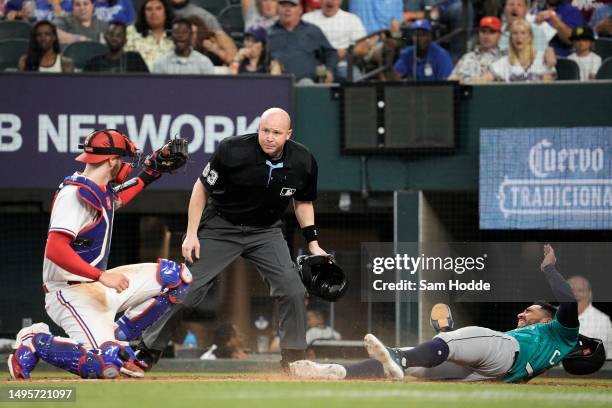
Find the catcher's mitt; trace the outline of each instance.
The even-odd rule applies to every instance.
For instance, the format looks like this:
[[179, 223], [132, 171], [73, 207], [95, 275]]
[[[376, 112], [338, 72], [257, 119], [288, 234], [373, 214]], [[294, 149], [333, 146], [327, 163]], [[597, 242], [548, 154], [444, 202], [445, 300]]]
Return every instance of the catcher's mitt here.
[[178, 137], [169, 141], [168, 143], [145, 158], [144, 163], [145, 168], [161, 173], [168, 173], [177, 170], [186, 164], [189, 158], [188, 149], [188, 140]]

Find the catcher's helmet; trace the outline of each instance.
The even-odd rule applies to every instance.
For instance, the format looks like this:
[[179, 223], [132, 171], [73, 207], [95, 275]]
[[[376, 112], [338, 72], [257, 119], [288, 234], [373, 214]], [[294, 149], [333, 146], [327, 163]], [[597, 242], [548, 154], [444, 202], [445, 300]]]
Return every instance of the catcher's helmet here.
[[345, 272], [337, 264], [332, 255], [302, 255], [297, 258], [297, 268], [303, 283], [309, 293], [331, 302], [335, 302], [342, 297], [348, 288], [348, 283]]
[[594, 373], [602, 367], [606, 359], [606, 355], [602, 340], [588, 337], [583, 335], [579, 335], [579, 339], [577, 344], [573, 350], [562, 361], [562, 365], [567, 372], [574, 375], [586, 375]]
[[93, 132], [87, 136], [83, 144], [78, 146], [85, 151], [74, 159], [85, 163], [99, 163], [115, 156], [124, 156], [135, 157], [138, 151], [136, 146], [127, 136], [116, 130], [110, 129]]

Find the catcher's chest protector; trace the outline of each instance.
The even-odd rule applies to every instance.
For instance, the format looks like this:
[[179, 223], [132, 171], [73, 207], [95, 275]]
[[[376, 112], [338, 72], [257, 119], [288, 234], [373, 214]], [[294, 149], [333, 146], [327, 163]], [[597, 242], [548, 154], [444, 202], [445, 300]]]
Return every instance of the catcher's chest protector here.
[[58, 192], [67, 185], [74, 185], [78, 187], [78, 195], [81, 200], [98, 211], [98, 215], [94, 224], [89, 228], [79, 231], [75, 239], [71, 245], [77, 254], [86, 262], [101, 270], [106, 270], [108, 261], [114, 213], [114, 202], [115, 196], [112, 188], [108, 185], [105, 192], [95, 183], [83, 176], [71, 176], [66, 178], [59, 188]]

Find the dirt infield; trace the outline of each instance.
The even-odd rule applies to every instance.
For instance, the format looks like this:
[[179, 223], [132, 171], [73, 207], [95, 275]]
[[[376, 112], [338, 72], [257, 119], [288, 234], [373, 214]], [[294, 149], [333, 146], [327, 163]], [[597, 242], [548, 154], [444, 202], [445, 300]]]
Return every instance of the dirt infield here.
[[[266, 373], [238, 373], [234, 374], [196, 373], [192, 374], [178, 373], [149, 373], [142, 379], [124, 377], [114, 380], [102, 380], [106, 382], [164, 383], [215, 382], [246, 382], [250, 381], [265, 382], [331, 382], [323, 380], [305, 380], [274, 372]], [[532, 380], [526, 386], [562, 387], [579, 387], [612, 388], [612, 380], [580, 378], [573, 379], [563, 378], [546, 377]], [[81, 383], [87, 381], [103, 381], [101, 380], [84, 380], [68, 374], [55, 372], [37, 372], [27, 383]], [[348, 383], [364, 383], [389, 382], [389, 380], [373, 379], [362, 379], [358, 380], [347, 380], [341, 381]], [[413, 384], [424, 384], [442, 381], [426, 381], [408, 378], [403, 382]], [[0, 385], [14, 385], [18, 383], [25, 384], [26, 382], [12, 381], [4, 378], [0, 381]], [[443, 381], [447, 383], [462, 384], [458, 381]]]

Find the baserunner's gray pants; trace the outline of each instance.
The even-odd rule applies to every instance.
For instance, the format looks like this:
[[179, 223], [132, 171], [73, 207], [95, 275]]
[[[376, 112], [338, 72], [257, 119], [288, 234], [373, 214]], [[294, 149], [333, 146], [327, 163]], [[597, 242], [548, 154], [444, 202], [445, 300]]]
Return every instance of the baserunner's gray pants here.
[[519, 344], [512, 336], [483, 327], [471, 326], [452, 331], [439, 334], [435, 337], [440, 338], [446, 342], [449, 348], [449, 355], [447, 361], [435, 367], [430, 368], [418, 367], [411, 367], [406, 370], [407, 374], [415, 377], [433, 379], [455, 379], [469, 381], [474, 381], [494, 379], [500, 379], [511, 369], [514, 362], [516, 352], [519, 351]]
[[194, 307], [203, 300], [215, 277], [221, 273], [232, 261], [241, 256], [253, 263], [259, 272], [266, 280], [270, 287], [270, 295], [278, 300], [280, 317], [280, 344], [283, 349], [306, 349], [305, 330], [305, 289], [292, 261], [287, 244], [282, 234], [280, 222], [271, 227], [251, 227], [234, 225], [216, 215], [204, 220], [205, 227], [199, 231], [200, 245], [200, 258], [189, 268], [193, 275], [193, 281], [189, 288], [187, 296], [183, 303], [175, 305], [157, 321], [143, 333], [143, 340], [147, 348], [161, 351], [165, 349], [176, 326], [180, 321], [184, 308]]

